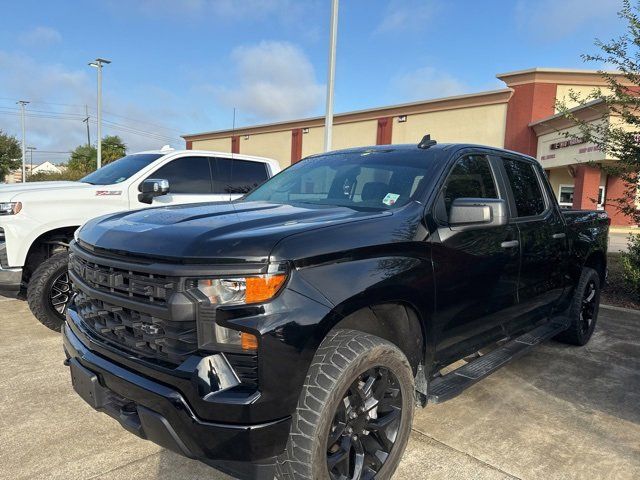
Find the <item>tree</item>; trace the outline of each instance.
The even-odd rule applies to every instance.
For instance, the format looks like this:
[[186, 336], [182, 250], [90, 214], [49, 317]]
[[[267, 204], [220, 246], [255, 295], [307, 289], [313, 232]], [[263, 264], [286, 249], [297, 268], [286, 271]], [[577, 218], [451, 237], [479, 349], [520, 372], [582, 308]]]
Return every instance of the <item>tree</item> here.
[[[91, 145], [84, 144], [75, 148], [71, 154], [68, 164], [68, 169], [69, 173], [72, 177], [79, 176], [79, 178], [90, 173], [96, 169], [97, 163], [97, 148]], [[105, 136], [102, 141], [102, 166], [110, 163], [120, 158], [126, 154], [126, 145], [119, 136]]]
[[0, 182], [13, 170], [20, 168], [21, 164], [21, 158], [22, 156], [20, 144], [16, 138], [5, 133], [0, 130]]
[[582, 59], [587, 62], [594, 62], [618, 70], [618, 75], [601, 70], [597, 71], [607, 83], [607, 89], [595, 89], [588, 95], [583, 97], [574, 92], [570, 93], [569, 98], [580, 107], [595, 101], [604, 102], [609, 111], [608, 118], [601, 122], [588, 122], [577, 118], [565, 102], [558, 102], [558, 111], [578, 125], [579, 134], [572, 136], [594, 144], [610, 157], [619, 159], [611, 165], [597, 165], [606, 173], [618, 176], [626, 186], [622, 198], [607, 199], [608, 203], [612, 204], [620, 211], [633, 219], [636, 224], [640, 224], [640, 211], [636, 206], [640, 165], [640, 1], [634, 4], [629, 0], [624, 0], [622, 7], [618, 14], [619, 18], [626, 23], [625, 33], [618, 37], [607, 42], [596, 39], [595, 46], [599, 49], [599, 53], [582, 55]]

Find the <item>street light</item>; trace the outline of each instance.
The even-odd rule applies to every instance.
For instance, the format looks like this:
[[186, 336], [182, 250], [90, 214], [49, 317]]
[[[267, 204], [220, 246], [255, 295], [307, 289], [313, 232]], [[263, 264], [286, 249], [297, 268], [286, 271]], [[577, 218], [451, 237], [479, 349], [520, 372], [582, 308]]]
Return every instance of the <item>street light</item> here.
[[97, 135], [98, 139], [97, 142], [97, 169], [101, 168], [102, 158], [101, 151], [102, 137], [101, 133], [102, 115], [102, 68], [104, 64], [111, 64], [110, 60], [98, 58], [94, 62], [90, 62], [88, 65], [97, 69], [98, 72], [97, 77]]

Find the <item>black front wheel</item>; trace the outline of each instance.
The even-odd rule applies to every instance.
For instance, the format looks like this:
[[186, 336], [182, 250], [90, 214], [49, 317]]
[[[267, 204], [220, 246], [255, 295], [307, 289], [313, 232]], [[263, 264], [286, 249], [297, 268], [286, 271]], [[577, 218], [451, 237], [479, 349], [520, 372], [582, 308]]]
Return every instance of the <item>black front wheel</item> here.
[[34, 272], [29, 281], [27, 292], [27, 299], [31, 311], [41, 323], [52, 330], [59, 331], [64, 321], [67, 308], [71, 299], [72, 294], [68, 271], [68, 252], [61, 252], [52, 256], [41, 264]]
[[328, 335], [319, 348], [306, 379], [293, 420], [291, 432], [285, 452], [279, 457], [277, 479], [325, 479], [338, 480], [389, 479], [399, 463], [409, 438], [414, 407], [414, 382], [411, 368], [404, 354], [394, 345], [378, 337], [351, 330], [337, 330]]

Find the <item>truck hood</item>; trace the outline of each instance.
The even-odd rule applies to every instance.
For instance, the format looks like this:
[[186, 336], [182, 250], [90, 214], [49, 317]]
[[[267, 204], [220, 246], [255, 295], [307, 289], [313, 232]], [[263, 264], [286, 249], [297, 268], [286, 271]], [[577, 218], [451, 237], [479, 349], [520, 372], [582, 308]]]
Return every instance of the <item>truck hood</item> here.
[[69, 181], [49, 181], [45, 182], [33, 182], [9, 184], [0, 184], [0, 197], [5, 201], [11, 200], [14, 196], [44, 190], [54, 190], [63, 189], [67, 190], [74, 189], [90, 189], [95, 186], [86, 183]]
[[159, 208], [114, 214], [89, 221], [79, 233], [80, 243], [118, 253], [169, 261], [207, 263], [267, 262], [273, 248], [280, 240], [297, 233], [339, 224], [392, 215], [390, 211], [357, 211], [351, 208], [305, 204], [290, 205], [259, 202], [241, 202], [237, 203], [213, 203]]

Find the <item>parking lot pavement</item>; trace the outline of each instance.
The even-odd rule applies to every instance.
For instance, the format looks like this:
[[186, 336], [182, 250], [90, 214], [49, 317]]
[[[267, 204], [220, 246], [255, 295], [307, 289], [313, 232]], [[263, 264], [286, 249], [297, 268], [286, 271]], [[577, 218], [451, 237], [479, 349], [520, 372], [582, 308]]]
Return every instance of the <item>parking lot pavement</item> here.
[[629, 233], [623, 232], [609, 232], [609, 240], [608, 251], [612, 253], [619, 252], [627, 251], [628, 247], [627, 245], [628, 241]]
[[[417, 412], [412, 435], [396, 479], [594, 479], [640, 479], [640, 315], [602, 309], [598, 330], [588, 347], [580, 349], [549, 342], [497, 372], [452, 401]], [[15, 479], [40, 478], [45, 479], [230, 479], [200, 463], [181, 457], [127, 433], [111, 418], [95, 412], [72, 392], [67, 368], [62, 365], [63, 357], [60, 336], [39, 325], [21, 301], [0, 301], [0, 478]]]

